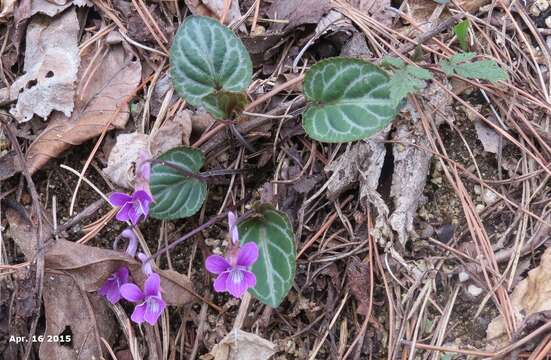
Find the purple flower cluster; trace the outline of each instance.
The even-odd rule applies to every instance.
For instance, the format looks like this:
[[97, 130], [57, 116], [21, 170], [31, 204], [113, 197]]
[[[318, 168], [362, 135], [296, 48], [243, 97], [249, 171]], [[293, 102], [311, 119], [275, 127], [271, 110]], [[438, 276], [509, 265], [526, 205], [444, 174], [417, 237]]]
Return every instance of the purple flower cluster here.
[[[143, 291], [135, 284], [129, 281], [129, 272], [128, 268], [124, 266], [120, 268], [112, 274], [98, 291], [102, 295], [112, 304], [118, 303], [122, 298], [133, 303], [137, 303], [131, 316], [132, 321], [140, 324], [145, 321], [152, 325], [156, 323], [166, 306], [161, 294], [160, 279], [159, 275], [153, 272], [151, 265], [147, 260], [147, 256], [142, 253], [138, 253], [138, 257], [143, 263], [142, 270], [147, 277], [145, 282]], [[129, 256], [134, 256], [137, 248], [138, 239], [131, 229], [125, 229], [121, 235], [127, 238], [129, 242], [126, 252]]]
[[237, 227], [237, 218], [234, 212], [228, 212], [228, 224], [231, 237], [231, 242], [226, 257], [216, 255], [212, 255], [207, 258], [205, 265], [207, 270], [212, 273], [217, 275], [214, 285], [214, 290], [218, 292], [229, 292], [233, 297], [240, 298], [250, 288], [256, 287], [256, 278], [253, 272], [250, 271], [250, 267], [257, 261], [259, 253], [257, 245], [252, 241], [240, 246], [239, 241], [239, 235]]
[[[143, 262], [142, 270], [147, 277], [145, 281], [143, 290], [129, 280], [129, 269], [125, 266], [121, 267], [109, 276], [98, 292], [105, 297], [112, 304], [118, 303], [122, 298], [136, 304], [130, 319], [139, 324], [146, 322], [151, 325], [155, 325], [166, 306], [161, 294], [162, 290], [160, 286], [160, 276], [154, 272], [144, 253], [138, 253], [137, 257]], [[150, 166], [150, 157], [143, 151], [136, 167], [136, 173], [134, 191], [131, 195], [119, 192], [112, 193], [109, 199], [110, 205], [119, 207], [116, 219], [120, 221], [129, 222], [134, 226], [147, 218], [150, 204], [153, 200], [149, 190]], [[132, 257], [136, 256], [138, 241], [133, 229], [126, 229], [120, 235], [128, 240], [126, 253]]]

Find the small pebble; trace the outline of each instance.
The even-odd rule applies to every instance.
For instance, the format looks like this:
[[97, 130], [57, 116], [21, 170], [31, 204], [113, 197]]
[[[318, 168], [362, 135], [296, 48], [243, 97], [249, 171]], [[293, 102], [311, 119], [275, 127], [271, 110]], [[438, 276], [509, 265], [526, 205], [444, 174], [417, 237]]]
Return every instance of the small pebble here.
[[533, 7], [537, 7], [541, 12], [546, 11], [549, 7], [550, 5], [548, 0], [536, 0], [533, 6]]
[[545, 20], [545, 23], [548, 28], [551, 28], [551, 15], [549, 18], [548, 16]]
[[458, 274], [459, 280], [460, 282], [464, 282], [468, 280], [470, 277], [470, 276], [467, 272], [463, 271]]
[[498, 200], [498, 196], [496, 193], [489, 189], [484, 189], [482, 192], [482, 199], [488, 206], [493, 204]]
[[471, 295], [475, 297], [479, 296], [482, 292], [482, 289], [472, 284], [468, 286], [467, 290]]
[[481, 213], [485, 208], [485, 205], [481, 204], [477, 204], [475, 208], [475, 209], [477, 213]]

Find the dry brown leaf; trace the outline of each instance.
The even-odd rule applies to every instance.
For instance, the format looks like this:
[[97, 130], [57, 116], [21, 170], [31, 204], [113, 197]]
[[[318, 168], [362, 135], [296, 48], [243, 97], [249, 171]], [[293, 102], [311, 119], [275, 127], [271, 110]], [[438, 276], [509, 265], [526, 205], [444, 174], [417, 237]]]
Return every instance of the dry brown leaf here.
[[[519, 323], [526, 317], [536, 313], [551, 310], [551, 248], [547, 248], [543, 254], [540, 261], [540, 265], [529, 272], [527, 278], [518, 283], [511, 296], [511, 301], [514, 311]], [[507, 344], [508, 340], [507, 336], [506, 327], [503, 317], [501, 315], [492, 320], [487, 329], [488, 349], [498, 349]]]
[[270, 32], [287, 31], [304, 24], [317, 24], [324, 15], [329, 12], [332, 6], [329, 0], [305, 0], [301, 1], [291, 0], [280, 0], [272, 3], [272, 4], [268, 10], [268, 16], [273, 19], [282, 20], [288, 20], [287, 24], [276, 23], [269, 27]]
[[[133, 279], [141, 286], [145, 280], [140, 263], [124, 253], [76, 243], [62, 239], [48, 243], [44, 257], [46, 270], [62, 272], [71, 276], [84, 291], [95, 292], [115, 270], [124, 265], [129, 267]], [[163, 295], [167, 303], [174, 305], [182, 305], [187, 304], [194, 300], [192, 283], [186, 276], [170, 270], [156, 270], [161, 278], [161, 287], [164, 291]], [[36, 252], [34, 247], [36, 243], [34, 226], [20, 213], [8, 208], [6, 217], [10, 226], [10, 231], [14, 240], [24, 254], [27, 259], [32, 259]]]
[[[99, 354], [107, 355], [107, 351], [102, 349], [102, 336], [109, 344], [113, 345], [116, 327], [115, 319], [103, 299], [98, 295], [84, 292], [74, 280], [69, 275], [52, 272], [45, 272], [43, 295], [46, 321], [46, 329], [44, 335], [45, 340], [41, 343], [39, 352], [40, 358], [46, 360], [71, 359], [99, 359]], [[71, 334], [71, 347], [66, 342], [54, 341], [57, 336]]]
[[13, 83], [10, 89], [10, 100], [17, 100], [17, 104], [10, 111], [19, 122], [23, 122], [31, 120], [34, 114], [46, 119], [53, 110], [62, 111], [66, 116], [70, 116], [74, 106], [75, 83], [80, 61], [78, 46], [79, 24], [74, 8], [52, 19], [41, 16], [34, 17], [27, 28], [24, 74]]
[[254, 334], [243, 331], [239, 329], [234, 329], [224, 337], [219, 344], [215, 345], [210, 354], [216, 360], [248, 360], [252, 359], [259, 360], [268, 360], [275, 352], [275, 344]]
[[[62, 271], [69, 273], [85, 291], [92, 292], [97, 290], [113, 272], [123, 265], [128, 266], [132, 277], [136, 283], [142, 286], [145, 278], [141, 269], [141, 264], [124, 253], [80, 244], [60, 239], [47, 250], [45, 257], [45, 265], [47, 269]], [[194, 298], [191, 292], [193, 290], [191, 282], [185, 275], [169, 270], [155, 270], [161, 276], [161, 287], [163, 291], [163, 296], [166, 302], [171, 305], [183, 305], [192, 302]]]
[[499, 149], [499, 145], [501, 136], [492, 128], [491, 128], [480, 120], [474, 121], [474, 123], [478, 138], [483, 145], [484, 151], [496, 154]]
[[106, 54], [98, 57], [93, 64], [90, 64], [94, 54], [91, 49], [83, 55], [78, 75], [79, 81], [75, 103], [75, 108], [70, 118], [60, 113], [54, 113], [47, 127], [30, 146], [27, 152], [27, 165], [31, 173], [35, 172], [51, 159], [56, 157], [72, 146], [80, 144], [99, 135], [109, 122], [109, 129], [124, 127], [129, 117], [128, 102], [134, 93], [140, 81], [141, 75], [141, 65], [137, 57], [121, 45], [104, 45], [108, 48]]
[[190, 138], [192, 128], [191, 111], [183, 109], [177, 112], [175, 116], [166, 120], [164, 124], [154, 133], [152, 135], [150, 141], [150, 148], [153, 155], [155, 156], [165, 152], [175, 147], [183, 145], [189, 146]]

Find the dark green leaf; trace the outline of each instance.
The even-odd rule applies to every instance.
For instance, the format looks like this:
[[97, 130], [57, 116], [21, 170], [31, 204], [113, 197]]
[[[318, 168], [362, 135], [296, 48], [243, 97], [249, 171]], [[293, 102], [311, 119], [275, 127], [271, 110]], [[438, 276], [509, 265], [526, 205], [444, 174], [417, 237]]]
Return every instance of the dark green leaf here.
[[[188, 217], [194, 215], [201, 207], [205, 199], [207, 191], [206, 184], [198, 179], [184, 175], [181, 171], [165, 165], [155, 164], [151, 170], [150, 187], [154, 200], [155, 200], [150, 209], [150, 215], [158, 219], [169, 220]], [[200, 150], [182, 147], [172, 149], [158, 157], [159, 160], [163, 160], [192, 173], [198, 173], [204, 162], [204, 157]]]
[[346, 58], [332, 58], [320, 62], [311, 67], [306, 74], [304, 82], [304, 95], [311, 103], [303, 116], [303, 126], [307, 134], [315, 140], [332, 143], [353, 141], [368, 138], [384, 128], [396, 115], [396, 106], [390, 97], [389, 78], [387, 74], [376, 66], [363, 60]]
[[[171, 74], [175, 89], [187, 102], [194, 106], [203, 106], [205, 97], [218, 92], [231, 92], [235, 93], [244, 92], [248, 87], [252, 78], [252, 64], [249, 54], [240, 39], [229, 29], [210, 17], [190, 16], [184, 22], [177, 32], [171, 50], [170, 58], [171, 64]], [[215, 113], [220, 116], [220, 111]]]
[[275, 308], [283, 301], [293, 283], [296, 265], [296, 253], [293, 233], [291, 223], [285, 214], [275, 209], [270, 204], [262, 204], [257, 209], [258, 214], [247, 219], [238, 225], [239, 232], [242, 244], [249, 242], [255, 242], [259, 249], [259, 258], [252, 268], [257, 280], [257, 286], [250, 290], [251, 294], [264, 303]]

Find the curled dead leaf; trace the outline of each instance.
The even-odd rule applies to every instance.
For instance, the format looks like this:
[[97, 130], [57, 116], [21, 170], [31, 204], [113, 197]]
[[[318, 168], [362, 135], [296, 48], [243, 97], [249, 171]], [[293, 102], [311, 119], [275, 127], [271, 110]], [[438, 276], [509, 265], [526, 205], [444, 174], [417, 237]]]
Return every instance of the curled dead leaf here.
[[[185, 0], [186, 4], [190, 10], [194, 15], [209, 16], [218, 19], [223, 15], [224, 9], [225, 0]], [[232, 0], [226, 18], [225, 24], [230, 24], [240, 19], [241, 15], [239, 7], [239, 0]]]
[[213, 357], [213, 360], [246, 360], [244, 359], [267, 360], [275, 353], [275, 344], [257, 335], [243, 331], [239, 329], [234, 329], [224, 337], [219, 344], [215, 345], [209, 355]]
[[141, 151], [149, 152], [155, 157], [173, 148], [183, 145], [188, 146], [192, 128], [190, 110], [181, 110], [174, 116], [166, 120], [163, 125], [150, 135], [135, 132], [127, 134], [120, 134], [117, 136], [116, 143], [109, 154], [108, 165], [103, 171], [113, 182], [119, 186], [126, 188], [132, 188], [134, 184], [135, 172], [135, 164], [138, 162]]
[[[520, 323], [524, 317], [537, 313], [551, 310], [551, 248], [547, 248], [541, 258], [540, 265], [529, 272], [527, 278], [518, 283], [511, 296], [511, 302], [513, 306], [514, 314]], [[501, 315], [492, 320], [487, 329], [488, 349], [491, 350], [498, 349], [508, 344], [508, 340], [505, 321]]]
[[108, 165], [103, 171], [109, 178], [112, 182], [124, 188], [132, 188], [135, 175], [135, 165], [139, 158], [141, 151], [148, 151], [149, 136], [145, 134], [134, 132], [135, 133], [119, 134], [116, 139], [116, 142], [111, 151], [108, 158]]
[[75, 83], [80, 61], [78, 46], [79, 25], [75, 10], [71, 9], [54, 18], [39, 16], [32, 19], [27, 29], [24, 74], [13, 83], [10, 89], [10, 100], [17, 100], [15, 107], [10, 111], [19, 122], [23, 122], [31, 120], [34, 114], [46, 119], [54, 109], [70, 116], [74, 106]]
[[141, 65], [137, 57], [132, 52], [120, 45], [103, 45], [106, 47], [99, 57], [94, 59], [94, 53], [90, 48], [82, 57], [81, 64], [78, 76], [79, 80], [75, 102], [75, 108], [70, 118], [60, 113], [54, 113], [50, 120], [48, 127], [42, 132], [30, 146], [27, 152], [27, 165], [31, 173], [35, 172], [51, 159], [56, 157], [72, 146], [80, 144], [102, 133], [103, 129], [124, 128], [129, 117], [128, 102], [136, 90], [141, 78]]

